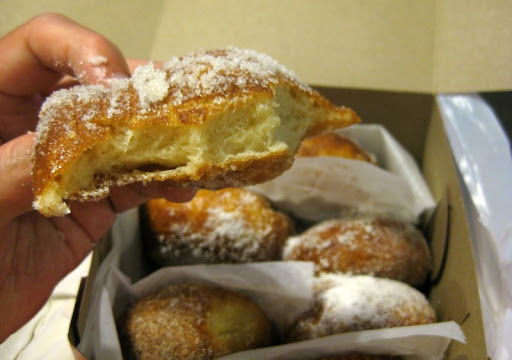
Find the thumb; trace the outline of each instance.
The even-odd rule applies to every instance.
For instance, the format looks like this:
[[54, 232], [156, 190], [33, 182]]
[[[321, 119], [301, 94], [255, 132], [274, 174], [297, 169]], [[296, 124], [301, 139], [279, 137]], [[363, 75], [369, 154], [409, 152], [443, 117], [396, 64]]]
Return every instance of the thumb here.
[[31, 210], [33, 198], [31, 172], [32, 165], [31, 160], [34, 145], [35, 133], [27, 133], [12, 140], [0, 146], [0, 226], [4, 225], [16, 217]]

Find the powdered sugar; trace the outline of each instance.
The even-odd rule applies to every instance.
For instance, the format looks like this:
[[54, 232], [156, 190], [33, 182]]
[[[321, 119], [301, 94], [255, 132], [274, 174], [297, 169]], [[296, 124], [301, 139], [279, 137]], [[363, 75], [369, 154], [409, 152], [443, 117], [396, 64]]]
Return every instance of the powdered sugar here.
[[214, 262], [221, 260], [224, 261], [246, 262], [252, 260], [264, 259], [267, 255], [262, 242], [271, 231], [269, 225], [263, 229], [255, 229], [253, 225], [248, 223], [246, 219], [241, 215], [240, 211], [227, 211], [221, 207], [211, 207], [208, 211], [208, 216], [203, 226], [205, 228], [200, 232], [194, 232], [188, 224], [171, 224], [170, 231], [174, 240], [170, 241], [165, 237], [161, 238], [163, 255], [170, 253], [177, 257], [183, 255], [181, 251], [189, 252], [198, 259], [209, 259]]
[[392, 280], [363, 275], [354, 276], [346, 275], [323, 274], [319, 276], [317, 282], [320, 283], [326, 281], [330, 282], [332, 287], [320, 293], [318, 299], [324, 304], [324, 308], [329, 310], [323, 316], [339, 321], [353, 322], [360, 321], [370, 321], [378, 324], [382, 327], [385, 327], [387, 318], [395, 311], [405, 304], [414, 304], [425, 307], [428, 303], [424, 295], [412, 287], [400, 282]]
[[285, 254], [289, 254], [297, 247], [313, 249], [320, 251], [334, 244], [340, 244], [349, 246], [360, 238], [366, 240], [372, 239], [376, 236], [375, 229], [370, 218], [367, 219], [364, 218], [360, 219], [355, 219], [345, 223], [337, 219], [326, 220], [315, 225], [299, 236], [289, 239], [286, 246]]
[[132, 76], [132, 84], [138, 95], [141, 107], [141, 111], [145, 112], [149, 111], [152, 104], [163, 100], [168, 95], [169, 89], [169, 84], [166, 79], [166, 73], [160, 69], [155, 69], [153, 64], [151, 63], [138, 67], [134, 72]]
[[81, 121], [85, 122], [85, 126], [95, 129], [91, 122], [97, 114], [98, 110], [98, 106], [84, 106], [80, 116], [76, 119], [76, 116], [65, 115], [77, 106], [88, 104], [93, 104], [102, 100], [106, 93], [106, 88], [101, 85], [94, 85], [84, 86], [76, 86], [71, 89], [64, 89], [54, 92], [44, 103], [39, 114], [40, 120], [37, 126], [37, 130], [38, 139], [45, 138], [49, 130], [52, 126], [56, 126], [56, 121], [65, 116], [69, 122], [65, 122], [60, 125], [65, 128], [70, 126], [71, 122], [75, 119]]
[[104, 56], [98, 56], [88, 59], [89, 64], [96, 66], [104, 65], [108, 64], [108, 59]]
[[[218, 239], [230, 239], [232, 248], [240, 253], [240, 259], [245, 262], [256, 256], [261, 250], [261, 239], [265, 239], [272, 231], [271, 227], [267, 224], [262, 228], [258, 228], [253, 224], [248, 223], [248, 219], [243, 214], [241, 208], [236, 208], [231, 211], [227, 211], [223, 206], [213, 206], [206, 211], [209, 215], [204, 225], [212, 231], [207, 236], [208, 241], [218, 242]], [[241, 204], [245, 204], [242, 198]]]
[[301, 331], [306, 331], [308, 339], [329, 335], [341, 331], [361, 330], [371, 328], [383, 328], [393, 326], [410, 325], [417, 323], [431, 322], [435, 321], [434, 313], [424, 295], [414, 288], [398, 281], [363, 275], [356, 276], [336, 274], [323, 274], [315, 279], [316, 294], [315, 299], [317, 308], [321, 311], [315, 319], [308, 319], [300, 323]]
[[[179, 125], [188, 124], [200, 124], [214, 118], [213, 114], [227, 113], [232, 106], [238, 108], [250, 99], [267, 101], [282, 88], [290, 87], [295, 92], [302, 90], [316, 96], [313, 90], [300, 83], [291, 72], [269, 57], [251, 50], [231, 48], [194, 53], [180, 58], [173, 58], [159, 70], [152, 62], [136, 69], [132, 77], [125, 80], [104, 78], [110, 74], [108, 59], [92, 56], [82, 60], [80, 69], [86, 68], [87, 72], [76, 79], [80, 81], [101, 81], [104, 85], [83, 85], [56, 92], [47, 98], [40, 112], [40, 120], [37, 127], [36, 148], [33, 163], [44, 164], [48, 169], [34, 174], [52, 174], [36, 185], [35, 194], [41, 193], [48, 184], [60, 181], [58, 177], [70, 164], [87, 151], [94, 152], [98, 143], [107, 139], [117, 131], [155, 123]], [[119, 175], [83, 180], [91, 189], [107, 183], [120, 185], [138, 181], [145, 182], [178, 176], [178, 171], [133, 172], [125, 174], [123, 169]], [[217, 178], [208, 179], [202, 175], [197, 181], [211, 187], [228, 181]], [[198, 172], [205, 164], [189, 161], [183, 172]], [[230, 175], [230, 186], [246, 185], [245, 182]], [[274, 176], [281, 168], [274, 167], [267, 177]], [[100, 173], [112, 170], [106, 168], [89, 171]], [[66, 190], [55, 197], [68, 197]], [[81, 187], [80, 182], [75, 179], [73, 184]], [[238, 173], [242, 172], [238, 167], [231, 169]], [[108, 156], [100, 158], [108, 163]], [[73, 192], [71, 183], [66, 188]], [[68, 132], [67, 125], [74, 128]], [[284, 164], [286, 159], [279, 160]], [[128, 168], [136, 165], [131, 163]], [[276, 136], [276, 142], [281, 140]]]
[[[139, 114], [143, 116], [152, 110], [154, 104], [163, 101], [168, 97], [168, 102], [174, 106], [178, 106], [195, 97], [210, 97], [213, 103], [220, 104], [233, 97], [236, 92], [240, 97], [256, 88], [267, 88], [283, 79], [293, 82], [305, 91], [313, 91], [308, 87], [301, 83], [292, 72], [267, 55], [252, 50], [230, 47], [225, 49], [196, 52], [186, 56], [173, 58], [163, 65], [163, 69], [156, 69], [152, 62], [137, 68], [130, 79], [107, 79], [108, 87], [100, 85], [81, 85], [65, 90], [57, 91], [47, 98], [40, 112], [40, 120], [37, 130], [39, 139], [46, 137], [49, 127], [55, 125], [55, 119], [77, 119], [84, 122], [87, 128], [94, 131], [96, 118], [101, 114], [98, 103], [102, 100], [107, 102], [106, 115], [109, 120], [123, 114], [129, 104], [127, 97], [128, 88], [132, 87], [138, 96]], [[102, 56], [89, 58], [88, 62], [99, 69], [104, 69], [109, 60]], [[166, 109], [163, 103], [161, 111]]]
[[108, 83], [111, 95], [109, 101], [109, 105], [107, 109], [107, 118], [111, 119], [116, 116], [120, 116], [126, 109], [129, 105], [129, 101], [126, 97], [126, 92], [130, 84], [130, 80], [125, 78], [115, 78], [113, 79], [109, 79]]
[[241, 93], [247, 92], [253, 87], [266, 87], [279, 81], [279, 77], [283, 77], [298, 84], [305, 90], [310, 90], [301, 83], [291, 71], [267, 55], [252, 50], [229, 47], [222, 50], [202, 51], [179, 58], [174, 58], [164, 64], [164, 68], [169, 74], [169, 83], [173, 91], [173, 104], [178, 105], [192, 98], [199, 96], [215, 96], [218, 102], [223, 95], [236, 88]]
[[[201, 191], [192, 202], [194, 205], [186, 204], [169, 206], [170, 210], [160, 209], [169, 215], [169, 232], [159, 237], [161, 258], [175, 258], [179, 262], [191, 256], [190, 263], [213, 262], [233, 262], [238, 263], [276, 259], [279, 255], [276, 245], [282, 242], [287, 235], [282, 232], [276, 232], [276, 226], [282, 227], [285, 221], [281, 214], [276, 213], [261, 202], [260, 198], [251, 192], [240, 189], [228, 189], [215, 192]], [[183, 220], [186, 214], [193, 214], [195, 219], [202, 219], [197, 223], [193, 219]], [[171, 263], [175, 260], [169, 259]], [[189, 205], [193, 210], [188, 209]]]
[[400, 280], [412, 285], [421, 285], [424, 281], [430, 267], [430, 257], [426, 242], [421, 232], [412, 225], [394, 220], [390, 218], [363, 216], [326, 220], [311, 227], [301, 234], [287, 240], [283, 253], [283, 259], [290, 260], [314, 261], [316, 273], [328, 272], [339, 273], [371, 274], [376, 276]]

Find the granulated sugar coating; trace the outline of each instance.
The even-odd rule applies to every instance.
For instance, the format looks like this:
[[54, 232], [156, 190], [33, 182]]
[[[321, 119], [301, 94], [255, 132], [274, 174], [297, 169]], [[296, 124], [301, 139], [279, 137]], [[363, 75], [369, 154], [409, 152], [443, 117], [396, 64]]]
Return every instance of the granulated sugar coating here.
[[426, 324], [436, 322], [434, 311], [423, 294], [411, 286], [395, 280], [376, 278], [371, 276], [361, 275], [322, 274], [315, 281], [315, 302], [313, 310], [300, 318], [290, 332], [290, 338], [295, 341], [311, 339], [346, 332], [373, 329]]
[[[317, 92], [304, 84], [289, 70], [268, 56], [255, 51], [232, 47], [224, 49], [201, 51], [172, 59], [160, 67], [152, 63], [137, 68], [129, 79], [109, 79], [106, 85], [84, 85], [58, 91], [51, 95], [41, 108], [37, 134], [34, 161], [34, 207], [47, 216], [68, 214], [67, 199], [94, 200], [108, 195], [111, 186], [120, 186], [136, 182], [166, 181], [180, 187], [204, 187], [213, 189], [256, 184], [273, 179], [291, 166], [294, 153], [304, 136], [347, 126], [360, 120], [349, 108], [335, 106]], [[94, 66], [101, 67], [109, 60], [100, 57], [89, 60]]]
[[356, 216], [347, 218], [325, 220], [317, 224], [298, 236], [292, 237], [286, 242], [283, 254], [284, 260], [314, 261], [316, 273], [327, 272], [361, 274], [373, 275], [403, 281], [414, 286], [418, 286], [423, 284], [430, 268], [430, 254], [426, 240], [421, 232], [412, 225], [386, 217]]
[[171, 73], [169, 80], [170, 86], [174, 95], [173, 104], [177, 105], [197, 96], [215, 96], [219, 102], [222, 97], [232, 92], [235, 87], [241, 94], [248, 93], [256, 88], [266, 88], [270, 85], [279, 81], [280, 76], [297, 83], [305, 91], [312, 91], [308, 87], [303, 85], [294, 73], [267, 55], [252, 50], [233, 47], [212, 51], [201, 51], [189, 56], [174, 58], [165, 64], [163, 68]]
[[151, 360], [182, 360], [215, 359], [227, 354], [271, 345], [274, 341], [271, 323], [261, 308], [253, 301], [239, 293], [223, 288], [197, 284], [174, 284], [160, 289], [136, 301], [123, 313], [118, 321], [119, 338], [125, 359]]
[[152, 63], [147, 65], [139, 67], [134, 71], [132, 78], [133, 85], [137, 93], [141, 107], [143, 111], [149, 111], [151, 104], [163, 100], [167, 95], [169, 91], [169, 84], [166, 79], [166, 72], [154, 68]]
[[244, 189], [229, 188], [216, 191], [200, 190], [191, 202], [180, 204], [172, 203], [162, 199], [150, 200], [146, 206], [148, 220], [153, 236], [146, 248], [150, 250], [150, 257], [160, 265], [192, 264], [197, 263], [242, 263], [258, 261], [279, 260], [283, 243], [293, 230], [291, 220], [283, 214], [273, 210], [264, 198]]
[[96, 66], [104, 65], [108, 64], [108, 60], [106, 57], [102, 56], [98, 56], [88, 59], [89, 64]]
[[[76, 118], [75, 109], [76, 105], [84, 106], [85, 111], [81, 112], [77, 120], [83, 123], [86, 127], [94, 129], [94, 121], [106, 111], [109, 119], [122, 114], [123, 107], [129, 105], [126, 101], [121, 104], [119, 100], [130, 88], [134, 89], [138, 100], [139, 115], [143, 115], [151, 110], [152, 104], [162, 101], [169, 95], [174, 106], [179, 106], [189, 100], [199, 97], [214, 96], [217, 103], [226, 100], [227, 96], [237, 91], [242, 95], [257, 89], [263, 90], [283, 77], [298, 84], [302, 90], [309, 92], [312, 90], [300, 82], [292, 72], [267, 55], [252, 50], [230, 47], [225, 49], [198, 52], [188, 56], [173, 58], [164, 64], [162, 69], [155, 69], [153, 62], [136, 68], [130, 79], [112, 79], [110, 88], [100, 85], [79, 86], [54, 92], [45, 102], [40, 112], [40, 120], [37, 128], [38, 138], [43, 138], [47, 135], [48, 127], [55, 126], [54, 121], [64, 116], [71, 120]], [[107, 58], [97, 57], [90, 62], [99, 65], [107, 61]]]

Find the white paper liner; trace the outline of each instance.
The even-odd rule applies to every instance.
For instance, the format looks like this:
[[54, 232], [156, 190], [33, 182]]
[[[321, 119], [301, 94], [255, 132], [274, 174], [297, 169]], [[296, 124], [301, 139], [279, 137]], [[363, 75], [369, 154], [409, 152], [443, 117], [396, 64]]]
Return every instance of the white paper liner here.
[[409, 153], [399, 144], [383, 126], [375, 124], [358, 124], [338, 131], [349, 136], [377, 158], [379, 166], [356, 160], [328, 156], [297, 158], [291, 168], [279, 177], [271, 181], [251, 187], [254, 191], [264, 194], [279, 208], [305, 220], [318, 221], [354, 212], [375, 215], [387, 215], [406, 222], [418, 223], [423, 214], [429, 215], [435, 207], [435, 203], [416, 163]]
[[[96, 359], [122, 359], [121, 349], [117, 335], [116, 320], [129, 304], [135, 300], [154, 291], [159, 288], [170, 284], [187, 283], [199, 283], [219, 286], [239, 292], [251, 299], [261, 307], [272, 321], [278, 331], [282, 333], [296, 316], [308, 309], [311, 300], [313, 264], [301, 262], [290, 263], [280, 262], [272, 263], [258, 263], [242, 265], [199, 265], [164, 268], [133, 284], [128, 277], [115, 267], [110, 267], [106, 277], [106, 283], [100, 291], [100, 298], [95, 311], [99, 316], [97, 320], [99, 325], [93, 334], [94, 342], [90, 344], [93, 348], [89, 349]], [[275, 277], [277, 271], [281, 276]]]
[[110, 278], [109, 288], [116, 288], [114, 311], [116, 317], [132, 301], [150, 293], [161, 287], [169, 284], [190, 283], [197, 283], [218, 286], [241, 293], [251, 299], [262, 308], [281, 334], [289, 327], [295, 318], [310, 307], [312, 296], [312, 286], [314, 267], [312, 263], [300, 262], [262, 262], [246, 264], [223, 264], [182, 266], [162, 268], [132, 285], [127, 277], [117, 269], [113, 268]]
[[[257, 302], [280, 331], [286, 328], [289, 321], [304, 310], [312, 301], [313, 264], [306, 262], [276, 262], [244, 264], [199, 265], [162, 268], [146, 277], [142, 271], [144, 267], [141, 255], [138, 226], [138, 211], [130, 211], [120, 216], [112, 228], [112, 249], [98, 270], [91, 298], [86, 326], [78, 348], [88, 359], [122, 359], [115, 321], [130, 302], [165, 284], [188, 281], [215, 284], [243, 293]], [[388, 329], [364, 331], [330, 336], [324, 338], [242, 352], [224, 357], [221, 359], [282, 359], [313, 359], [319, 356], [348, 351], [363, 351], [369, 353], [404, 355], [408, 359], [442, 359], [450, 340], [465, 341], [464, 336], [457, 324], [453, 322]]]
[[455, 322], [443, 322], [434, 324], [374, 330], [361, 331], [329, 336], [317, 339], [232, 354], [221, 358], [225, 360], [240, 360], [244, 359], [251, 360], [263, 359], [274, 360], [315, 360], [322, 356], [335, 355], [344, 352], [357, 352], [380, 355], [399, 355], [407, 359], [417, 359], [428, 360], [441, 359], [450, 341], [454, 340], [465, 342], [465, 336]]

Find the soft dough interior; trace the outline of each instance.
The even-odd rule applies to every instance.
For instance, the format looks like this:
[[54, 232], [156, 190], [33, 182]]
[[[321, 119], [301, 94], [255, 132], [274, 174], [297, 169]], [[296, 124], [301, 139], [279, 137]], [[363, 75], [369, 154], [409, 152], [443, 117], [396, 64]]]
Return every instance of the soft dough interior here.
[[297, 98], [284, 89], [277, 88], [274, 97], [263, 96], [248, 102], [243, 106], [220, 113], [203, 124], [176, 127], [162, 126], [141, 127], [133, 129], [125, 126], [116, 128], [112, 138], [107, 141], [102, 141], [82, 154], [72, 166], [72, 170], [59, 180], [59, 198], [67, 198], [85, 190], [94, 196], [94, 191], [99, 191], [98, 195], [103, 196], [102, 191], [109, 191], [98, 187], [97, 178], [109, 173], [109, 180], [115, 179], [117, 175], [133, 172], [146, 172], [162, 170], [193, 176], [204, 166], [227, 163], [234, 159], [250, 160], [269, 153], [287, 151], [294, 154], [311, 121], [306, 121], [311, 115], [305, 99]]

